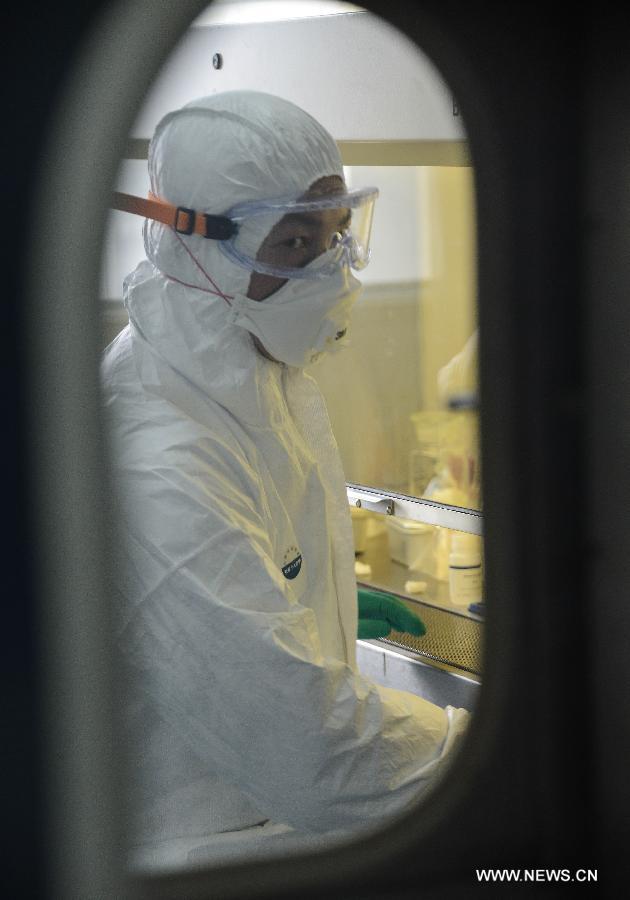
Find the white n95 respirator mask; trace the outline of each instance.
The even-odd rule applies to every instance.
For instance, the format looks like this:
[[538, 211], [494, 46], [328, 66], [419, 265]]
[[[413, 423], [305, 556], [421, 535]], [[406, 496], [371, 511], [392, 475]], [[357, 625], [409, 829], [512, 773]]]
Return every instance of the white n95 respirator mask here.
[[318, 280], [290, 280], [266, 299], [259, 301], [240, 295], [234, 296], [228, 318], [235, 324], [245, 329], [258, 338], [267, 352], [276, 360], [297, 367], [304, 367], [314, 362], [320, 354], [340, 349], [349, 324], [351, 309], [361, 290], [361, 282], [353, 276], [347, 266], [341, 266], [333, 274]]

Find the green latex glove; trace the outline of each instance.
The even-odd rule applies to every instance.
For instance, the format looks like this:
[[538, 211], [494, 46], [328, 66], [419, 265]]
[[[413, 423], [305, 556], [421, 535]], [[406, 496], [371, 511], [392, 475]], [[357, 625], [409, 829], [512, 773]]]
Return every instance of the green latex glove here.
[[426, 627], [419, 617], [409, 610], [401, 600], [389, 594], [377, 590], [358, 587], [358, 639], [373, 639], [387, 636], [393, 630], [420, 636], [426, 634]]

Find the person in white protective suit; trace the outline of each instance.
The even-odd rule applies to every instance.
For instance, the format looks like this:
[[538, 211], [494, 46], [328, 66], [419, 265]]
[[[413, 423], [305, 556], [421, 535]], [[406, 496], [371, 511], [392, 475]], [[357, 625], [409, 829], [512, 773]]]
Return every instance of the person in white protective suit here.
[[158, 125], [149, 149], [150, 200], [118, 197], [118, 207], [145, 214], [145, 259], [125, 281], [124, 298], [130, 323], [107, 349], [103, 364], [103, 384], [120, 507], [124, 560], [115, 590], [120, 600], [119, 633], [132, 767], [133, 842], [155, 859], [184, 859], [216, 834], [218, 843], [237, 832], [259, 847], [266, 836], [312, 835], [374, 827], [415, 801], [449, 757], [468, 721], [466, 711], [439, 707], [411, 694], [377, 686], [358, 672], [355, 659], [358, 617], [352, 529], [342, 468], [322, 396], [303, 366], [342, 344], [360, 284], [350, 271], [365, 264], [375, 189], [347, 192], [335, 140], [309, 115], [288, 101], [258, 92], [234, 91], [197, 100], [166, 116]]

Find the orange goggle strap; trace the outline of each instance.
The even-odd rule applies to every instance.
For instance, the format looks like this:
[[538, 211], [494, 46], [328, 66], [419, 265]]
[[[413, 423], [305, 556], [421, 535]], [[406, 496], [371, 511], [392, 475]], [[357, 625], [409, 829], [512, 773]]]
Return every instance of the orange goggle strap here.
[[209, 239], [220, 240], [227, 240], [237, 233], [238, 228], [237, 224], [227, 217], [196, 212], [192, 209], [171, 204], [150, 192], [147, 199], [120, 192], [114, 192], [111, 207], [117, 210], [134, 214], [160, 222], [171, 227], [180, 234], [189, 235], [195, 233]]

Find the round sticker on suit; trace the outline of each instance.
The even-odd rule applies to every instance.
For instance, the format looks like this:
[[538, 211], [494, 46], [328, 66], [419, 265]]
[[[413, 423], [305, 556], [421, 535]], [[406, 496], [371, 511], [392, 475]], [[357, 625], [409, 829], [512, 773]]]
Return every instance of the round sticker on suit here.
[[300, 572], [302, 565], [302, 556], [297, 546], [292, 544], [285, 552], [283, 558], [283, 562], [281, 569], [284, 576], [289, 580], [295, 579]]

